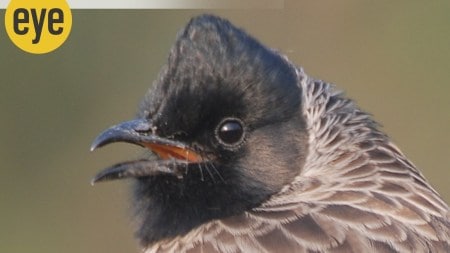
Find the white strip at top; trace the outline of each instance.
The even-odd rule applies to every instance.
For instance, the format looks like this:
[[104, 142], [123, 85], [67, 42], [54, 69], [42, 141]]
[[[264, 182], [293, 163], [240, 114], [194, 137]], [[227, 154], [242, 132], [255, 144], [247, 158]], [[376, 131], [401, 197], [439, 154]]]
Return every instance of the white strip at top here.
[[[94, 0], [67, 0], [68, 3], [71, 9], [284, 9], [284, 0], [205, 0]], [[7, 6], [11, 0], [0, 0], [0, 9], [6, 9]]]

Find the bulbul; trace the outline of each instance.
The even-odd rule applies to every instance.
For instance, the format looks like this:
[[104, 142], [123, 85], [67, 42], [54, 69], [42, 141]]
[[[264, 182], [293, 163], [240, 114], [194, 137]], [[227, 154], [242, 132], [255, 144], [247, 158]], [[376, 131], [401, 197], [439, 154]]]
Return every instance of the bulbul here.
[[134, 204], [138, 227], [136, 233], [144, 252], [398, 252], [450, 252], [450, 215], [448, 206], [415, 167], [379, 128], [375, 121], [332, 85], [310, 77], [280, 53], [265, 46], [226, 20], [211, 15], [203, 15], [192, 19], [178, 35], [167, 62], [142, 102], [136, 119], [113, 126], [99, 135], [92, 144], [92, 150], [113, 142], [126, 142], [139, 145], [151, 151], [141, 159], [115, 164], [94, 176], [93, 182], [130, 178], [134, 180]]

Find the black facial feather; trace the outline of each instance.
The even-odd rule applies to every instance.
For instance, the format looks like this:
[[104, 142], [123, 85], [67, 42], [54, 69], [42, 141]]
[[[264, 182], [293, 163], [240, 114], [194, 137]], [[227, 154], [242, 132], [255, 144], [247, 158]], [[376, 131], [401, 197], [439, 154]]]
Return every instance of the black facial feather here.
[[[303, 157], [297, 155], [306, 152], [306, 145], [303, 118], [297, 113], [301, 108], [301, 90], [297, 83], [295, 68], [278, 54], [267, 48], [241, 30], [234, 27], [228, 21], [205, 15], [192, 20], [179, 35], [170, 53], [168, 62], [162, 71], [161, 75], [143, 101], [140, 108], [140, 117], [147, 117], [153, 121], [157, 134], [164, 137], [177, 138], [200, 148], [200, 152], [212, 154], [213, 160], [202, 165], [191, 165], [182, 181], [170, 176], [143, 178], [137, 180], [135, 195], [135, 203], [138, 214], [142, 221], [138, 236], [144, 245], [165, 237], [172, 237], [186, 232], [198, 225], [212, 219], [234, 215], [258, 205], [293, 179], [297, 173]], [[245, 125], [246, 133], [244, 143], [233, 150], [222, 147], [216, 138], [214, 132], [218, 124], [226, 117], [234, 117], [240, 119]], [[289, 120], [298, 121], [300, 128], [291, 128], [281, 123]], [[273, 160], [272, 152], [285, 156], [286, 160]], [[272, 139], [266, 136], [269, 132], [274, 134]]]
[[[166, 122], [170, 116], [185, 128], [191, 128], [193, 124], [201, 124], [229, 115], [246, 117], [248, 126], [256, 126], [289, 119], [300, 107], [301, 92], [297, 84], [295, 69], [277, 53], [273, 52], [240, 30], [231, 25], [228, 21], [209, 16], [201, 16], [191, 21], [179, 35], [170, 53], [169, 60], [160, 77], [141, 105], [141, 112], [147, 112], [152, 118], [159, 114], [160, 118], [154, 119]], [[151, 107], [154, 111], [148, 112]]]

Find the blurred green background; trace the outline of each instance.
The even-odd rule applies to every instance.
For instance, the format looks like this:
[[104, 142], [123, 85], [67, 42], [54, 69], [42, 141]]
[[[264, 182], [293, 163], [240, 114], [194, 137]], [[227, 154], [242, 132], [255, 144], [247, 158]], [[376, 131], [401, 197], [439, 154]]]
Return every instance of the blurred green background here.
[[[119, 161], [132, 159], [142, 153], [138, 148], [118, 144], [90, 153], [89, 146], [94, 137], [108, 126], [133, 117], [139, 101], [152, 82], [163, 63], [178, 30], [194, 15], [209, 12], [228, 18], [271, 47], [279, 49], [311, 75], [334, 83], [357, 101], [361, 107], [374, 115], [394, 141], [421, 170], [448, 203], [450, 199], [450, 109], [450, 1], [288, 1], [282, 10], [247, 9], [241, 10], [74, 10], [72, 32], [65, 44], [54, 52], [44, 55], [33, 55], [23, 52], [12, 44], [2, 27], [0, 31], [0, 163], [0, 252], [139, 252], [132, 235], [133, 227], [130, 217], [127, 181], [113, 182], [91, 186], [88, 181], [100, 169]], [[2, 9], [0, 16], [3, 27], [4, 13]]]

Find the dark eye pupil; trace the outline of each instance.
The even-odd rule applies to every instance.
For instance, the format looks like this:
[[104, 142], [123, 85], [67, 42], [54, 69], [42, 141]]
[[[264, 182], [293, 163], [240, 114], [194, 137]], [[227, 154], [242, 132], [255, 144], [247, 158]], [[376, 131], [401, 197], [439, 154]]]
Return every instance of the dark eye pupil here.
[[243, 128], [240, 122], [236, 120], [228, 120], [230, 121], [225, 121], [220, 127], [218, 132], [218, 136], [222, 142], [223, 141], [226, 144], [235, 144], [241, 140], [243, 135]]

